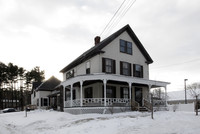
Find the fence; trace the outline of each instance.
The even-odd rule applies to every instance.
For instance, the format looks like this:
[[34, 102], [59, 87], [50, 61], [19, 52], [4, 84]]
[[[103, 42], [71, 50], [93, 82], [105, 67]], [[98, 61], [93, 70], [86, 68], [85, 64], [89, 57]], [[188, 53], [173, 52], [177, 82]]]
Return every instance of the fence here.
[[190, 103], [188, 104], [176, 104], [168, 105], [169, 111], [183, 111], [194, 112], [195, 108], [195, 104], [194, 103]]

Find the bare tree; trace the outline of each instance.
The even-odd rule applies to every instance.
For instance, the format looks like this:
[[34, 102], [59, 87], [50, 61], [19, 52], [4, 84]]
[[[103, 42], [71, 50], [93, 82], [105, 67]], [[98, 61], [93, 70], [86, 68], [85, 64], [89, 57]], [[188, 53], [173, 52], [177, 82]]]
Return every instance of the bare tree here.
[[198, 98], [200, 95], [200, 83], [194, 83], [192, 84], [187, 86], [187, 89], [191, 92], [189, 92], [192, 97], [196, 99], [195, 106], [196, 115], [198, 115]]

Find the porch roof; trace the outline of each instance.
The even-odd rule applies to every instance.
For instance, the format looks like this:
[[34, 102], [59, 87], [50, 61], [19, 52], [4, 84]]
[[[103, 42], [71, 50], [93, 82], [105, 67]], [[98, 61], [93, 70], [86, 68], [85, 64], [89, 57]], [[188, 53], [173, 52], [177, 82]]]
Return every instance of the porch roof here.
[[70, 85], [74, 84], [74, 83], [87, 81], [96, 80], [107, 80], [107, 81], [109, 80], [123, 82], [130, 83], [135, 84], [133, 83], [138, 84], [149, 85], [153, 88], [160, 87], [164, 87], [169, 84], [171, 83], [168, 82], [158, 81], [145, 79], [141, 78], [133, 77], [129, 76], [125, 76], [113, 74], [98, 73], [96, 74], [84, 75], [80, 75], [66, 80], [66, 81], [61, 82], [61, 84], [59, 85], [65, 86], [63, 87]]

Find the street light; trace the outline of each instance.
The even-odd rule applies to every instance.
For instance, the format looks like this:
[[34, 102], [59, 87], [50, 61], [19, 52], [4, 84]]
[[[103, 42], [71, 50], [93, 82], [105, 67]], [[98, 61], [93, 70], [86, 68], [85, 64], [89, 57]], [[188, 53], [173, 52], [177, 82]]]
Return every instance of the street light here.
[[186, 81], [189, 79], [184, 79], [185, 91], [185, 104], [187, 104], [187, 100], [186, 87]]

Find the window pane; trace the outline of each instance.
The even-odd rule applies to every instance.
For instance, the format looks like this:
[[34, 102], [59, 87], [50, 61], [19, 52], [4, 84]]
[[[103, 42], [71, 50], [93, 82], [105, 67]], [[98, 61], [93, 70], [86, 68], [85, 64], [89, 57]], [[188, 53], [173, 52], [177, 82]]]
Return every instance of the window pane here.
[[106, 59], [106, 65], [107, 65], [111, 66], [112, 62], [112, 60], [108, 59]]
[[87, 62], [86, 64], [86, 68], [90, 68], [90, 62]]
[[124, 63], [123, 61], [123, 68], [129, 69], [128, 68], [128, 63]]
[[141, 71], [141, 66], [140, 65], [136, 65], [135, 69], [136, 67], [136, 71]]
[[132, 43], [131, 42], [127, 42], [127, 48], [132, 49]]
[[132, 54], [132, 49], [128, 48], [127, 47], [127, 52], [128, 54]]

